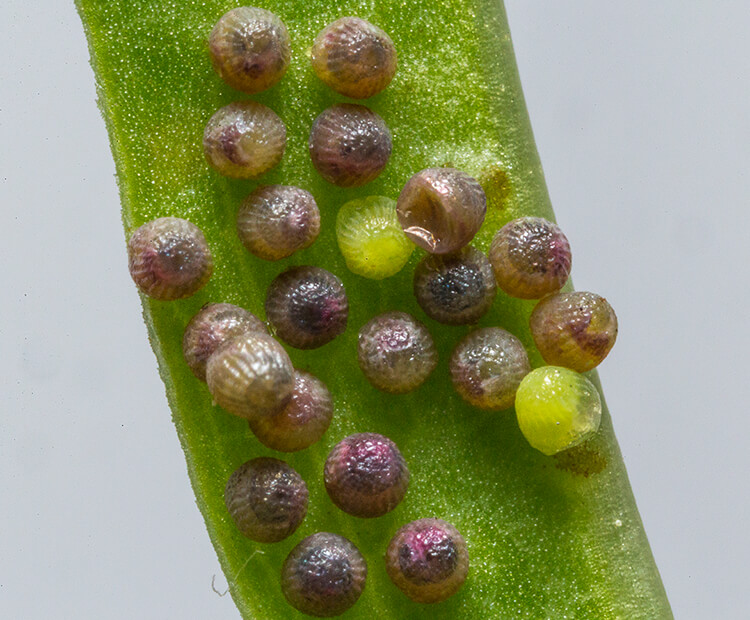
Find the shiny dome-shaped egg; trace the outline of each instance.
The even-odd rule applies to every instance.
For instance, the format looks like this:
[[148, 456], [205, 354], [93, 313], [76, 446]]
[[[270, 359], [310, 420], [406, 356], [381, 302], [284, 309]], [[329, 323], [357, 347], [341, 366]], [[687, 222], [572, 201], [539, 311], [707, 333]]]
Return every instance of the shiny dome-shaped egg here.
[[397, 70], [397, 56], [394, 44], [390, 38], [384, 31], [365, 20], [357, 17], [342, 17], [324, 28], [316, 38], [311, 50], [312, 67], [319, 78], [332, 89], [348, 97], [359, 99], [368, 98], [382, 91], [391, 81]]
[[225, 504], [230, 515], [241, 533], [254, 541], [268, 543], [281, 541], [291, 535], [299, 526], [306, 516], [308, 504], [308, 489], [303, 479], [294, 469], [280, 459], [262, 457], [247, 461], [230, 476], [225, 489]]
[[206, 381], [206, 366], [208, 359], [221, 345], [235, 337], [248, 332], [267, 333], [265, 325], [261, 320], [251, 313], [235, 305], [227, 303], [213, 303], [205, 306], [192, 318], [186, 327], [183, 337], [183, 353], [188, 366], [196, 377], [202, 381]]
[[390, 157], [392, 147], [390, 131], [381, 117], [365, 106], [353, 104], [337, 104], [325, 110], [314, 120], [309, 139], [309, 152], [314, 166], [321, 176], [329, 182], [342, 187], [356, 187], [361, 186], [375, 179], [384, 169]]
[[411, 392], [420, 386], [436, 367], [438, 359], [437, 351], [430, 333], [423, 324], [407, 313], [392, 311], [374, 317], [360, 330], [358, 338], [358, 361], [361, 369], [368, 381], [376, 388], [386, 392], [395, 394]]
[[569, 242], [559, 227], [546, 219], [537, 217], [523, 217], [509, 222], [498, 231], [493, 239], [489, 252], [489, 258], [494, 271], [498, 286], [510, 296], [525, 299], [539, 299], [546, 295], [559, 291], [568, 279], [571, 268], [571, 254]]
[[214, 69], [224, 81], [235, 89], [248, 93], [255, 93], [268, 89], [279, 81], [288, 69], [291, 57], [290, 38], [284, 23], [276, 15], [265, 9], [245, 6], [232, 9], [223, 15], [215, 25], [209, 37], [209, 51]]
[[495, 298], [497, 289], [491, 267], [486, 256], [475, 248], [468, 246], [453, 254], [441, 255], [426, 255], [415, 268], [413, 290], [419, 305], [429, 317], [439, 322], [450, 325], [463, 325], [475, 323], [490, 309]]
[[311, 349], [323, 346], [345, 331], [348, 320], [348, 299], [342, 282], [337, 276], [322, 268], [310, 266], [292, 267], [283, 272], [273, 280], [268, 289], [265, 306], [267, 318], [281, 340], [293, 347], [301, 349]]
[[362, 518], [372, 518], [381, 516], [394, 509], [404, 497], [409, 483], [409, 471], [405, 461], [395, 443], [382, 435], [375, 433], [358, 433], [345, 438], [332, 449], [325, 463], [324, 478], [326, 489], [332, 501], [344, 512]]
[[167, 301], [189, 297], [202, 288], [209, 280], [213, 271], [213, 258], [202, 231], [189, 221], [174, 217], [163, 217], [145, 223], [134, 232], [128, 242], [128, 263], [131, 276], [138, 287], [143, 293], [155, 299]]
[[550, 365], [561, 366], [580, 372], [586, 372], [598, 366], [606, 357], [614, 345], [618, 331], [617, 318], [613, 309], [606, 299], [594, 293], [580, 292], [560, 293], [546, 297], [537, 304], [530, 317], [530, 329], [536, 345], [545, 361]]
[[294, 452], [305, 449], [320, 440], [330, 425], [333, 413], [333, 402], [330, 392], [322, 381], [310, 373], [298, 370], [295, 374], [295, 382], [291, 398], [285, 407], [276, 414], [250, 419], [249, 424], [251, 430], [262, 444], [271, 449], [284, 452]]
[[474, 179], [462, 171], [450, 168], [433, 168], [423, 170], [412, 177], [406, 184], [400, 194], [397, 203], [397, 214], [402, 227], [407, 236], [417, 245], [431, 253], [440, 254], [455, 252], [468, 244], [480, 228], [484, 220], [486, 212], [486, 196], [480, 184]]
[[248, 196], [242, 204], [237, 216], [237, 232], [242, 243], [253, 255], [265, 260], [278, 260], [289, 256], [298, 250], [309, 247], [316, 239], [320, 230], [320, 214], [313, 196], [305, 190], [291, 186], [274, 185], [259, 187]]
[[325, 532], [320, 532], [303, 539], [289, 554], [282, 565], [281, 580], [282, 592], [289, 604], [302, 613], [318, 617], [331, 617], [341, 615], [356, 603], [364, 589], [367, 575], [367, 565], [365, 559], [355, 545], [343, 536]]
[[216, 403], [234, 415], [248, 419], [276, 413], [286, 405], [291, 397], [294, 386], [294, 369], [288, 355], [281, 345], [269, 336], [257, 333], [246, 333], [231, 340], [219, 348], [208, 360], [206, 374], [208, 388]]
[[513, 406], [519, 384], [531, 369], [527, 353], [520, 340], [505, 330], [497, 327], [490, 327], [473, 331], [461, 340], [453, 351], [450, 361], [450, 372], [455, 389], [466, 402], [481, 409], [492, 410], [502, 410]]
[[570, 369], [552, 366], [545, 366], [532, 371], [522, 380], [517, 392], [515, 406], [519, 427], [530, 445], [546, 455], [552, 455], [577, 445], [591, 437], [599, 428], [602, 412], [602, 403], [597, 389], [585, 376]]
[[228, 177], [242, 179], [255, 179], [280, 163], [286, 144], [286, 128], [282, 120], [268, 106], [252, 101], [244, 101], [229, 104], [219, 109], [211, 118], [205, 128], [203, 140], [204, 154], [209, 164], [219, 173]]
[[469, 560], [466, 541], [454, 526], [442, 520], [434, 518], [425, 518], [408, 523], [399, 530], [390, 541], [385, 557], [387, 573], [395, 585], [414, 601], [421, 603], [434, 603], [446, 600], [460, 589], [468, 576]]

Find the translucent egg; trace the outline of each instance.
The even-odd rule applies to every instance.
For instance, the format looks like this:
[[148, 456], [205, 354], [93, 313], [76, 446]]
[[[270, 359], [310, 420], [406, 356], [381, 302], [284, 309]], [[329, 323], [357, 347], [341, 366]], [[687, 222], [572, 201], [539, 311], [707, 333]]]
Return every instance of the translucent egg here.
[[342, 206], [337, 216], [336, 229], [338, 244], [348, 268], [354, 273], [371, 279], [380, 280], [396, 274], [404, 267], [412, 253], [414, 246], [405, 235], [398, 222], [395, 209], [396, 202], [383, 196], [372, 196], [350, 201]]
[[601, 421], [602, 407], [600, 396], [594, 385], [584, 376], [570, 369], [551, 366], [546, 366], [530, 372], [522, 381], [517, 392], [515, 405], [519, 427], [531, 446], [547, 455], [552, 455], [577, 445], [589, 438], [598, 430]]

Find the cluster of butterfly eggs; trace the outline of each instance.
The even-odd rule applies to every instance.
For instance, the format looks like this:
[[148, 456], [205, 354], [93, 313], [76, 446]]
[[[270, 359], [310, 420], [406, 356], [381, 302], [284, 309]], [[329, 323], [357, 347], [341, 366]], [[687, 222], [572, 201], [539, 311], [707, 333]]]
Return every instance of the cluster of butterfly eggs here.
[[[488, 257], [468, 244], [484, 222], [487, 200], [478, 182], [458, 169], [438, 168], [422, 170], [408, 181], [397, 201], [377, 196], [351, 201], [340, 209], [336, 224], [338, 244], [351, 271], [377, 280], [397, 273], [407, 262], [415, 244], [427, 251], [414, 273], [414, 293], [427, 316], [446, 325], [475, 324], [492, 306], [498, 286], [510, 296], [539, 300], [530, 321], [533, 338], [548, 366], [532, 371], [523, 344], [498, 326], [476, 330], [460, 341], [450, 359], [450, 371], [457, 393], [477, 408], [500, 410], [516, 405], [519, 426], [531, 445], [548, 455], [580, 443], [597, 430], [602, 409], [597, 391], [581, 373], [594, 367], [609, 353], [617, 334], [616, 316], [605, 299], [591, 293], [558, 293], [570, 275], [570, 244], [557, 226], [541, 218], [520, 218], [505, 225], [494, 237]], [[260, 442], [273, 449], [290, 452], [304, 449], [320, 439], [330, 424], [334, 405], [325, 384], [309, 373], [294, 369], [288, 355], [256, 316], [232, 304], [209, 304], [186, 327], [183, 345], [186, 361], [197, 378], [206, 381], [216, 403], [247, 420]], [[332, 501], [345, 512], [365, 519], [391, 511], [403, 498], [409, 482], [408, 468], [394, 443], [381, 435], [363, 433], [343, 439], [331, 452], [325, 466], [324, 481]], [[140, 227], [128, 245], [131, 275], [143, 292], [159, 300], [189, 297], [209, 281], [214, 263], [204, 237], [196, 226], [178, 218], [159, 218]], [[349, 313], [346, 293], [338, 276], [318, 267], [304, 266], [284, 271], [269, 286], [265, 312], [279, 339], [299, 349], [320, 348], [345, 330]], [[354, 545], [338, 535], [321, 533], [305, 539], [289, 555], [282, 571], [283, 592], [293, 606], [311, 615], [336, 615], [354, 604], [363, 589], [367, 566]], [[243, 7], [225, 13], [210, 34], [213, 67], [227, 83], [250, 94], [279, 82], [290, 62], [289, 35], [279, 17], [262, 9]], [[226, 489], [226, 505], [240, 532], [254, 540], [273, 543], [294, 533], [307, 512], [307, 485], [283, 460], [262, 458], [247, 462], [231, 476]], [[313, 164], [324, 179], [343, 187], [363, 185], [381, 173], [391, 153], [390, 132], [381, 118], [363, 105], [339, 104], [323, 112], [312, 125], [309, 148]], [[443, 600], [459, 589], [469, 568], [465, 541], [452, 525], [436, 519], [423, 519], [407, 525], [394, 536], [386, 556], [389, 577], [410, 597], [422, 603]], [[325, 83], [348, 97], [367, 98], [386, 87], [396, 71], [396, 52], [387, 34], [362, 19], [340, 18], [321, 32], [310, 53], [314, 70]], [[389, 393], [407, 393], [422, 385], [437, 364], [437, 352], [427, 327], [408, 313], [390, 312], [372, 318], [359, 332], [358, 361], [371, 385]], [[251, 100], [227, 105], [212, 116], [203, 135], [207, 162], [226, 177], [257, 178], [281, 161], [286, 141], [285, 125], [271, 109]], [[313, 196], [301, 187], [260, 186], [241, 204], [237, 219], [237, 233], [248, 251], [265, 260], [279, 260], [314, 243], [320, 229], [320, 216]], [[331, 585], [349, 584], [339, 592]]]

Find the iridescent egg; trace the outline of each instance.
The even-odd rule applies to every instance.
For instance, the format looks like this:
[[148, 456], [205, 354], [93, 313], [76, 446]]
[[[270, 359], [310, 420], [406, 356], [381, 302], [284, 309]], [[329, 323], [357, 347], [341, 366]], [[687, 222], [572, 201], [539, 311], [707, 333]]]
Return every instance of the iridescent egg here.
[[235, 415], [248, 419], [276, 413], [286, 405], [291, 397], [294, 385], [294, 369], [288, 355], [281, 345], [269, 336], [258, 333], [246, 333], [227, 342], [209, 357], [207, 364], [206, 377], [208, 388], [216, 403]]
[[207, 161], [214, 169], [224, 176], [242, 179], [252, 179], [260, 176], [281, 162], [286, 143], [286, 128], [283, 122], [268, 106], [252, 101], [244, 101], [229, 104], [221, 108], [211, 117], [204, 131], [203, 146]]
[[291, 399], [283, 409], [275, 414], [248, 420], [250, 428], [261, 443], [271, 449], [286, 452], [293, 452], [305, 449], [320, 440], [330, 425], [333, 413], [333, 403], [330, 392], [322, 381], [310, 373], [298, 370], [295, 374], [295, 381]]
[[417, 245], [431, 253], [440, 254], [455, 252], [468, 244], [480, 228], [484, 220], [486, 212], [486, 197], [482, 188], [476, 180], [463, 172], [452, 168], [433, 168], [423, 170], [412, 177], [407, 183], [401, 192], [397, 202], [397, 214], [402, 227], [407, 236]]
[[365, 518], [379, 517], [393, 510], [404, 498], [409, 482], [409, 470], [396, 444], [386, 437], [375, 433], [358, 433], [345, 438], [332, 449], [325, 463], [324, 478], [326, 489], [332, 501], [343, 511], [354, 516]]
[[604, 360], [614, 345], [618, 330], [617, 318], [613, 309], [604, 297], [588, 292], [572, 292], [552, 295], [541, 300], [532, 312], [530, 319], [531, 332], [536, 345], [545, 361], [550, 365], [561, 366], [580, 372], [585, 372], [591, 370]]
[[160, 300], [175, 300], [191, 296], [207, 283], [213, 273], [213, 258], [202, 231], [192, 223], [176, 217], [165, 217], [153, 220], [144, 224], [133, 233], [128, 242], [128, 263], [131, 276], [140, 290], [150, 297]]
[[226, 12], [214, 26], [209, 38], [209, 49], [212, 63], [215, 70], [224, 81], [235, 89], [248, 93], [256, 93], [267, 89], [276, 84], [287, 71], [291, 59], [290, 39], [286, 27], [279, 17], [267, 10], [254, 7], [239, 7]]
[[368, 381], [375, 387], [383, 391], [396, 394], [411, 392], [424, 382], [437, 365], [438, 355], [432, 338], [426, 326], [407, 313], [394, 311], [379, 315], [370, 320], [359, 332], [358, 341], [358, 359], [360, 367]]
[[390, 131], [381, 117], [365, 106], [353, 104], [337, 104], [325, 110], [314, 120], [309, 139], [309, 151], [313, 164], [322, 177], [331, 183], [343, 187], [356, 187], [361, 186], [375, 179], [384, 169], [389, 159], [392, 148]]
[[543, 218], [533, 217], [522, 217], [507, 223], [496, 234], [491, 244], [489, 256], [499, 287], [510, 296], [525, 299], [539, 299], [548, 294], [557, 292], [567, 281], [571, 268], [571, 253], [568, 240], [557, 225]]
[[237, 232], [242, 243], [252, 254], [266, 260], [278, 260], [289, 256], [298, 250], [309, 247], [316, 239], [320, 230], [320, 215], [316, 202], [310, 193], [297, 187], [277, 185], [259, 187], [246, 198], [237, 214]]
[[454, 350], [450, 360], [450, 371], [454, 387], [464, 400], [480, 409], [495, 410], [502, 410], [513, 406], [519, 384], [531, 369], [527, 353], [520, 340], [505, 330], [497, 327], [477, 329], [469, 334], [460, 341]]
[[441, 255], [426, 255], [420, 262], [415, 270], [413, 290], [419, 305], [429, 317], [439, 322], [450, 325], [463, 325], [475, 323], [490, 309], [495, 298], [497, 290], [491, 266], [486, 256], [475, 248], [468, 246], [453, 254]]
[[268, 543], [281, 541], [291, 535], [299, 526], [306, 516], [308, 504], [308, 489], [303, 479], [294, 469], [281, 460], [263, 457], [254, 459], [245, 463], [230, 476], [225, 489], [225, 504], [230, 515], [241, 533], [254, 541]]
[[530, 445], [546, 455], [552, 455], [577, 445], [591, 437], [599, 428], [602, 411], [601, 399], [595, 386], [584, 376], [570, 369], [551, 366], [546, 366], [532, 371], [522, 380], [517, 392], [515, 406], [519, 427]]
[[458, 591], [464, 583], [468, 574], [469, 560], [466, 542], [454, 526], [442, 520], [434, 518], [424, 518], [407, 524], [398, 530], [390, 542], [385, 556], [387, 573], [395, 585], [414, 601], [421, 603], [434, 603], [446, 600]]
[[348, 319], [348, 299], [342, 282], [337, 276], [322, 268], [310, 266], [300, 266], [286, 270], [274, 279], [268, 289], [265, 306], [267, 318], [275, 330], [278, 337], [291, 346], [301, 349], [310, 349], [323, 346], [345, 331]]
[[372, 279], [379, 280], [396, 274], [403, 268], [411, 255], [414, 247], [401, 228], [396, 215], [395, 201], [381, 196], [371, 196], [350, 201], [343, 205], [339, 211], [336, 223], [337, 242], [348, 267], [353, 273]]
[[397, 70], [397, 56], [394, 44], [390, 38], [384, 31], [365, 20], [357, 17], [342, 17], [329, 25], [319, 33], [311, 49], [311, 60], [314, 71], [321, 80], [335, 91], [352, 98], [361, 99], [370, 97], [382, 91], [391, 81]]
[[186, 327], [183, 337], [183, 353], [188, 366], [196, 377], [202, 381], [206, 381], [206, 366], [208, 359], [221, 345], [235, 337], [248, 332], [267, 333], [265, 325], [261, 320], [251, 313], [235, 305], [226, 303], [213, 303], [205, 306], [192, 318]]
[[290, 552], [283, 564], [281, 576], [281, 585], [282, 591], [289, 604], [299, 611], [308, 615], [319, 617], [331, 617], [341, 615], [355, 604], [364, 589], [367, 575], [367, 565], [365, 559], [355, 545], [342, 536], [325, 532], [319, 532], [304, 539]]

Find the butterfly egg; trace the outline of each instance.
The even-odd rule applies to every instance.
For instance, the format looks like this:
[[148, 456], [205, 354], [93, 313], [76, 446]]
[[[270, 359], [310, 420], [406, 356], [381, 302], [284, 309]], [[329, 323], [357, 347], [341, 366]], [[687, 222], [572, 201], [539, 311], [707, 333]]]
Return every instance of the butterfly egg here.
[[395, 209], [396, 202], [383, 196], [372, 196], [353, 200], [343, 205], [339, 211], [336, 222], [336, 230], [338, 245], [349, 269], [354, 273], [371, 279], [380, 280], [396, 274], [404, 267], [412, 253], [414, 246], [405, 235], [398, 222]]
[[441, 255], [426, 255], [415, 268], [413, 289], [418, 303], [429, 317], [439, 322], [450, 325], [463, 325], [475, 323], [490, 309], [495, 298], [497, 290], [491, 266], [486, 256], [475, 248], [468, 246], [453, 254]]
[[281, 541], [291, 535], [298, 527], [306, 516], [308, 504], [308, 490], [304, 481], [296, 471], [286, 463], [277, 459], [264, 457], [251, 460], [245, 463], [230, 476], [225, 489], [225, 504], [230, 515], [240, 532], [249, 539], [259, 542], [269, 543]]
[[206, 373], [208, 388], [216, 403], [235, 415], [248, 419], [274, 414], [286, 405], [291, 397], [294, 386], [294, 369], [290, 359], [283, 347], [270, 336], [258, 333], [246, 333], [225, 343], [208, 359]]
[[333, 503], [346, 513], [363, 518], [373, 518], [381, 516], [393, 510], [404, 498], [409, 482], [409, 470], [396, 444], [386, 437], [375, 433], [358, 433], [345, 438], [334, 447], [327, 458], [324, 469], [324, 480], [326, 489]]
[[387, 573], [395, 585], [414, 601], [421, 603], [434, 603], [446, 600], [458, 591], [464, 583], [468, 574], [469, 560], [466, 542], [454, 526], [442, 520], [434, 518], [424, 518], [407, 524], [400, 529], [390, 541], [385, 557]]
[[259, 187], [246, 198], [237, 214], [237, 230], [239, 238], [248, 251], [261, 259], [270, 260], [278, 260], [289, 256], [298, 250], [309, 247], [316, 239], [320, 230], [320, 215], [316, 202], [310, 193], [297, 187], [274, 185]]
[[523, 217], [509, 222], [498, 231], [493, 239], [489, 252], [489, 257], [494, 271], [498, 286], [510, 296], [523, 299], [539, 299], [549, 294], [559, 291], [568, 279], [571, 268], [571, 254], [569, 242], [559, 227], [546, 219], [537, 217]]
[[367, 567], [365, 559], [355, 545], [342, 536], [324, 532], [319, 532], [304, 539], [289, 553], [282, 566], [281, 583], [282, 591], [289, 604], [304, 614], [319, 617], [331, 617], [341, 615], [355, 604], [364, 589], [367, 575]]
[[221, 108], [211, 117], [204, 131], [203, 146], [206, 159], [213, 168], [224, 176], [241, 179], [254, 179], [268, 171], [280, 162], [286, 145], [286, 128], [282, 120], [267, 106], [253, 101], [244, 101], [229, 104]]
[[585, 372], [594, 368], [604, 360], [614, 345], [618, 330], [617, 318], [614, 311], [605, 298], [591, 292], [572, 292], [552, 295], [541, 300], [532, 312], [530, 319], [531, 332], [536, 345], [545, 361], [550, 365], [561, 366], [580, 372]]
[[465, 401], [478, 408], [489, 410], [502, 410], [513, 406], [520, 382], [531, 370], [527, 353], [520, 340], [505, 330], [496, 327], [475, 330], [462, 339], [453, 351], [450, 361], [450, 372], [455, 389]]
[[348, 319], [348, 299], [342, 282], [337, 276], [322, 268], [310, 266], [301, 266], [288, 269], [275, 278], [269, 287], [265, 304], [266, 314], [278, 337], [291, 346], [300, 349], [313, 349], [324, 345], [345, 331]]
[[235, 89], [248, 93], [255, 93], [268, 89], [279, 81], [288, 69], [291, 57], [290, 40], [287, 29], [279, 17], [267, 10], [254, 7], [239, 7], [226, 12], [214, 26], [209, 38], [209, 52], [214, 69], [224, 81]]
[[597, 431], [601, 422], [602, 406], [600, 396], [594, 385], [584, 376], [570, 369], [551, 366], [545, 366], [530, 372], [521, 382], [516, 395], [516, 413], [520, 429], [531, 446], [547, 455], [552, 455], [582, 443]]
[[390, 131], [381, 117], [365, 106], [353, 104], [337, 104], [323, 111], [313, 123], [309, 139], [309, 150], [313, 165], [323, 178], [336, 185], [343, 187], [358, 187], [370, 182], [380, 174], [388, 162], [392, 148]]
[[249, 420], [249, 427], [261, 443], [271, 449], [286, 452], [293, 452], [305, 449], [320, 440], [330, 425], [333, 413], [333, 403], [330, 392], [322, 381], [310, 373], [297, 370], [291, 398], [286, 406], [279, 413]]
[[431, 335], [423, 324], [407, 313], [393, 311], [374, 317], [360, 330], [358, 338], [358, 359], [361, 370], [372, 385], [380, 390], [394, 394], [412, 392], [424, 382], [437, 365], [438, 355]]
[[433, 168], [423, 170], [412, 177], [406, 184], [400, 194], [397, 203], [397, 214], [402, 227], [408, 237], [416, 244], [431, 253], [440, 254], [455, 252], [468, 244], [480, 228], [484, 220], [486, 212], [486, 196], [480, 184], [474, 179], [460, 170], [449, 168]]
[[165, 217], [153, 220], [144, 224], [133, 233], [128, 242], [128, 260], [131, 277], [142, 292], [150, 297], [160, 300], [175, 300], [191, 296], [207, 283], [213, 273], [213, 258], [202, 231], [192, 223], [176, 217]]
[[261, 320], [251, 313], [235, 305], [226, 303], [213, 303], [205, 306], [192, 318], [186, 327], [183, 338], [183, 353], [188, 366], [195, 376], [202, 381], [206, 381], [206, 367], [208, 359], [221, 345], [235, 337], [248, 332], [267, 333], [265, 325]]
[[313, 70], [324, 83], [337, 92], [348, 97], [359, 99], [371, 97], [386, 88], [396, 73], [397, 65], [397, 54], [392, 40], [384, 31], [365, 20], [357, 17], [342, 17], [324, 28], [316, 38], [311, 50], [311, 59]]

